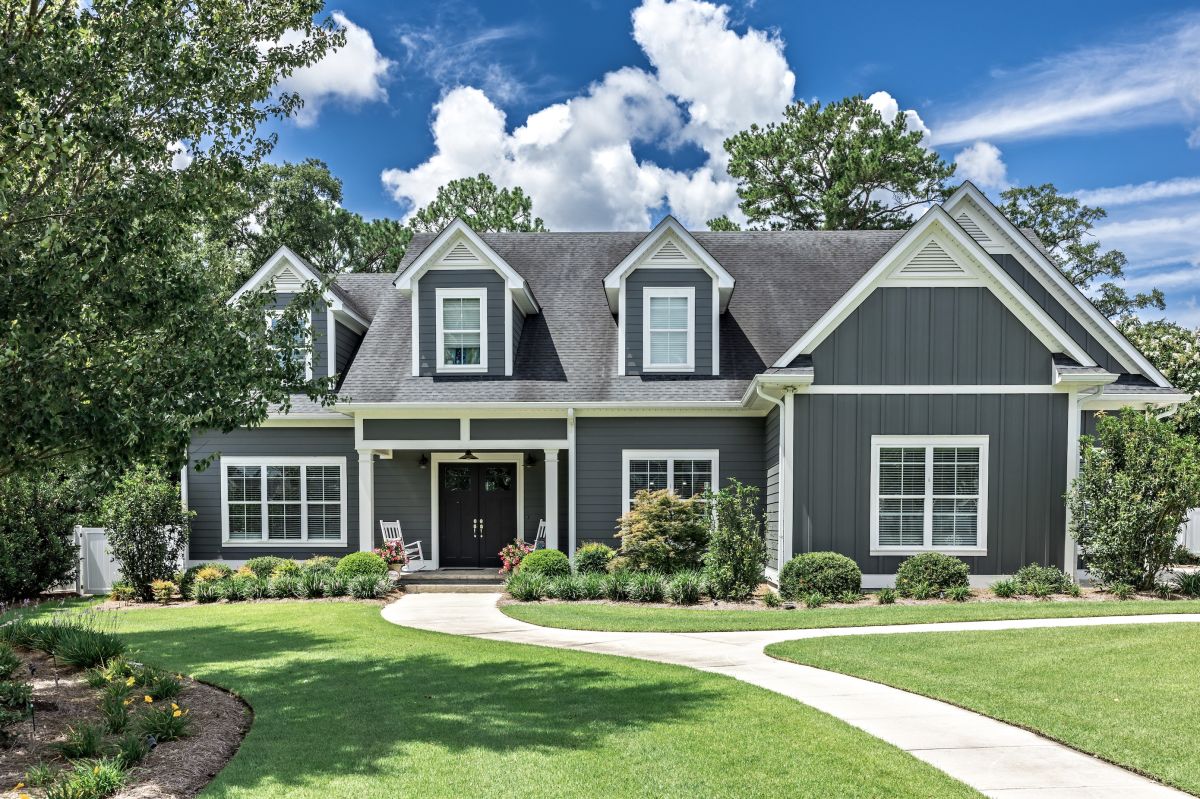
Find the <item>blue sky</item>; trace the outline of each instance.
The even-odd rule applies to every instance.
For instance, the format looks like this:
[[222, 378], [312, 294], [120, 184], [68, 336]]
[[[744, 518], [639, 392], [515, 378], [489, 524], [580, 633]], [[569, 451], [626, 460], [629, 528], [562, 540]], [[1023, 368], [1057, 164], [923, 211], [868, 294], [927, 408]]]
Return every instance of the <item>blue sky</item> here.
[[821, 3], [766, 0], [717, 4], [695, 0], [443, 2], [390, 3], [361, 0], [327, 7], [350, 32], [347, 47], [287, 83], [307, 99], [302, 117], [277, 124], [276, 160], [323, 159], [345, 183], [345, 205], [365, 215], [402, 217], [449, 179], [486, 170], [503, 184], [524, 186], [551, 230], [645, 228], [668, 210], [695, 228], [711, 216], [736, 211], [736, 195], [724, 168], [722, 138], [754, 121], [771, 122], [792, 99], [828, 101], [861, 92], [886, 114], [905, 113], [912, 128], [927, 131], [926, 141], [994, 197], [1004, 186], [1048, 182], [1109, 209], [1110, 217], [1096, 230], [1103, 243], [1128, 253], [1130, 288], [1162, 287], [1168, 295], [1168, 317], [1200, 325], [1200, 7], [1183, 2], [1009, 2], [1004, 4], [847, 2]]

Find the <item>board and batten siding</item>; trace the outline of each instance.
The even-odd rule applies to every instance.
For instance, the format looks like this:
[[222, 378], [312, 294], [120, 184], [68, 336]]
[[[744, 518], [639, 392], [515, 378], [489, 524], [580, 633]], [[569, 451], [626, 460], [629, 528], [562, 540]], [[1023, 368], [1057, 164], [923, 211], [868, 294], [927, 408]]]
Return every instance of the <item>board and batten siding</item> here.
[[987, 555], [962, 558], [977, 575], [1010, 574], [1030, 562], [1062, 567], [1065, 527], [1063, 495], [1066, 479], [1067, 394], [940, 395], [797, 395], [795, 399], [793, 546], [795, 553], [832, 550], [853, 557], [866, 574], [894, 574], [903, 558], [870, 556], [871, 500], [871, 442], [874, 435], [989, 435]]
[[[440, 356], [437, 352], [436, 289], [487, 289], [486, 311], [488, 360], [486, 374], [490, 376], [505, 376], [505, 303], [509, 301], [503, 278], [491, 269], [447, 269], [429, 271], [420, 277], [417, 288], [419, 307], [419, 371], [422, 376], [436, 375]], [[442, 373], [443, 377], [450, 376], [467, 378], [468, 374]]]
[[[196, 515], [192, 521], [189, 548], [189, 560], [242, 560], [261, 555], [273, 555], [303, 559], [317, 554], [337, 557], [358, 549], [358, 455], [354, 447], [354, 431], [350, 428], [259, 428], [235, 430], [227, 434], [216, 432], [195, 433], [192, 437], [188, 453], [187, 505]], [[294, 546], [277, 545], [222, 547], [221, 464], [216, 458], [206, 470], [197, 471], [195, 462], [215, 453], [226, 456], [272, 457], [337, 456], [346, 458], [346, 480], [347, 546], [307, 548], [301, 544]]]
[[712, 324], [713, 278], [701, 269], [689, 269], [639, 268], [625, 278], [625, 373], [631, 375], [641, 374], [643, 370], [643, 292], [644, 288], [691, 287], [695, 289], [695, 299], [693, 311], [693, 323], [695, 330], [695, 374], [713, 374], [712, 353]]
[[780, 433], [779, 422], [780, 412], [778, 408], [773, 408], [767, 416], [765, 422], [765, 437], [764, 460], [766, 482], [764, 495], [765, 501], [765, 535], [767, 547], [767, 567], [776, 569], [781, 568], [779, 561], [779, 502], [780, 498], [779, 461], [779, 445]]
[[618, 519], [624, 511], [622, 460], [622, 450], [672, 450], [687, 449], [719, 451], [718, 478], [722, 487], [732, 477], [763, 492], [767, 483], [764, 466], [765, 425], [762, 417], [670, 417], [636, 418], [580, 417], [576, 422], [576, 521], [578, 542], [599, 541], [614, 546], [620, 544], [614, 535]]
[[874, 290], [812, 353], [816, 384], [863, 385], [923, 384], [948, 385], [1049, 384], [1052, 380], [1052, 353], [987, 289], [980, 287], [885, 287]]

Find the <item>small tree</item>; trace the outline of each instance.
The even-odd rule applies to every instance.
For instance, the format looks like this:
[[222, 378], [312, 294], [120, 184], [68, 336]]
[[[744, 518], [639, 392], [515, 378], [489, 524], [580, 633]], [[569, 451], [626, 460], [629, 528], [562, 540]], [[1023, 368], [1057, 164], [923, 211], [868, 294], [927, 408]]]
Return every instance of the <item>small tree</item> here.
[[715, 598], [739, 600], [749, 597], [760, 583], [767, 556], [763, 519], [760, 510], [759, 489], [731, 479], [729, 485], [719, 491], [706, 494], [705, 501], [713, 509], [714, 521], [704, 561], [706, 578], [710, 594]]
[[156, 580], [171, 580], [185, 552], [192, 513], [183, 511], [178, 487], [164, 479], [161, 475], [140, 465], [122, 477], [102, 503], [101, 514], [104, 526], [108, 529], [109, 548], [120, 569], [122, 575], [145, 602], [153, 598], [152, 583]]
[[1179, 529], [1190, 509], [1200, 504], [1200, 468], [1195, 439], [1177, 434], [1169, 422], [1126, 408], [1118, 416], [1099, 415], [1096, 438], [1082, 437], [1082, 461], [1080, 472], [1065, 496], [1071, 516], [1071, 533], [1078, 542], [1090, 572], [1104, 583], [1126, 583], [1142, 589], [1151, 588], [1158, 573], [1170, 562]]
[[621, 564], [638, 571], [656, 571], [668, 573], [683, 569], [696, 569], [701, 566], [704, 549], [709, 537], [710, 520], [706, 517], [703, 500], [682, 498], [667, 489], [653, 491], [640, 491], [636, 494], [631, 509], [620, 518], [616, 535], [622, 542], [619, 554]]
[[53, 472], [28, 475], [15, 475], [0, 479], [0, 602], [36, 597], [50, 587], [73, 579], [78, 562], [78, 549], [73, 542], [73, 527], [78, 509], [78, 493], [70, 481]]

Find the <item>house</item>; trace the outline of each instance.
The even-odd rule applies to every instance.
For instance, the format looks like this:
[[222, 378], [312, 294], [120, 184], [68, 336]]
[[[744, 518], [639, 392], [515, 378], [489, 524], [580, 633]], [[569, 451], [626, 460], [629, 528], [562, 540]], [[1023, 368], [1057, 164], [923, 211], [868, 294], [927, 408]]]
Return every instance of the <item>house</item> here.
[[[962, 557], [982, 583], [1034, 561], [1076, 568], [1062, 496], [1077, 467], [1078, 439], [1101, 409], [1169, 407], [1187, 400], [1057, 270], [1035, 237], [1014, 227], [974, 186], [967, 184], [904, 231], [690, 232], [669, 217], [648, 233], [475, 233], [459, 220], [437, 235], [417, 235], [395, 275], [340, 275], [313, 312], [312, 372], [340, 375], [339, 404], [325, 409], [303, 401], [258, 428], [193, 436], [185, 478], [187, 505], [196, 512], [189, 559], [240, 561], [256, 555], [338, 555], [379, 545], [379, 521], [399, 519], [408, 540], [420, 539], [433, 568], [497, 566], [497, 550], [516, 537], [530, 538], [545, 519], [548, 545], [571, 553], [588, 541], [614, 542], [614, 524], [638, 489], [669, 487], [686, 495], [733, 478], [760, 487], [767, 511], [771, 575], [794, 553], [833, 549], [857, 560], [869, 588], [889, 584], [905, 555], [934, 550]], [[244, 287], [273, 282], [279, 303], [319, 274], [284, 247]], [[198, 472], [194, 461], [216, 453], [213, 466]]]

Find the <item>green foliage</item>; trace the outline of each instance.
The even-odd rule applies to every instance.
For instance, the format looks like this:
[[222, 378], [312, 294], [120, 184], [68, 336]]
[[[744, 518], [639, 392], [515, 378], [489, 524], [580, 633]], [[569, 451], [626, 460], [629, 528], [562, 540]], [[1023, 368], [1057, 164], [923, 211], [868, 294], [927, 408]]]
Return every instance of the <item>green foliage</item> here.
[[0, 643], [0, 681], [11, 680], [22, 664], [21, 660], [7, 643]]
[[146, 709], [137, 719], [137, 729], [144, 736], [153, 736], [160, 743], [176, 740], [191, 735], [193, 728], [188, 709], [182, 708], [173, 703], [172, 704], [154, 705]]
[[[920, 581], [911, 584], [908, 589], [908, 596], [914, 599], [921, 600], [931, 599], [937, 596], [941, 593], [936, 587], [925, 581]], [[902, 591], [901, 595], [905, 595]]]
[[582, 599], [591, 600], [601, 599], [605, 596], [606, 588], [606, 573], [587, 572], [580, 575], [580, 590], [582, 595]]
[[579, 575], [568, 574], [554, 577], [550, 579], [547, 595], [552, 598], [567, 601], [576, 601], [584, 598]]
[[1071, 582], [1067, 585], [1065, 593], [1074, 598], [1078, 598], [1082, 596], [1082, 590], [1079, 584]]
[[[1090, 297], [1098, 309], [1110, 318], [1127, 316], [1137, 310], [1149, 307], [1161, 310], [1165, 308], [1163, 293], [1157, 289], [1131, 296], [1115, 282], [1122, 278], [1127, 257], [1118, 250], [1101, 251], [1100, 243], [1091, 232], [1095, 223], [1107, 216], [1105, 209], [1083, 205], [1077, 198], [1060, 194], [1053, 184], [1047, 183], [1042, 185], [1010, 188], [1002, 192], [1000, 209], [1017, 227], [1032, 229], [1048, 250], [1052, 259], [1069, 281]], [[1092, 284], [1099, 279], [1104, 281], [1096, 288]]]
[[383, 558], [371, 552], [353, 552], [341, 558], [336, 567], [336, 572], [352, 582], [358, 577], [371, 577], [377, 582], [387, 577], [389, 569]]
[[1190, 597], [1200, 597], [1200, 572], [1178, 572], [1174, 577], [1176, 585], [1180, 593]]
[[106, 733], [119, 734], [125, 731], [129, 723], [131, 714], [125, 697], [114, 693], [106, 693], [101, 697], [100, 708]]
[[349, 581], [343, 576], [334, 572], [323, 576], [323, 587], [325, 595], [331, 597], [341, 597], [346, 595], [349, 591]]
[[189, 521], [193, 514], [182, 510], [179, 488], [148, 468], [140, 466], [123, 475], [101, 505], [103, 524], [108, 530], [108, 547], [123, 576], [134, 588], [142, 600], [149, 601], [153, 598], [153, 580], [172, 580], [178, 563], [185, 554], [188, 537]]
[[151, 666], [144, 666], [135, 674], [137, 683], [144, 692], [156, 700], [169, 700], [177, 698], [182, 692], [183, 686], [178, 676], [166, 670]]
[[46, 799], [101, 799], [117, 792], [124, 786], [128, 776], [120, 759], [103, 758], [81, 760], [72, 764], [73, 770], [60, 775], [59, 780], [50, 786], [46, 794]]
[[137, 599], [137, 593], [131, 584], [123, 580], [114, 581], [109, 593], [109, 599], [116, 602], [128, 602]]
[[64, 758], [71, 760], [86, 758], [93, 758], [99, 756], [104, 748], [105, 728], [98, 724], [82, 723], [68, 728], [62, 741], [57, 743], [55, 747]]
[[302, 102], [296, 93], [278, 90], [281, 80], [344, 41], [315, 0], [275, 5], [226, 0], [168, 5], [96, 0], [83, 4], [39, 1], [7, 4], [0, 18], [0, 63], [6, 64], [0, 90], [0, 193], [4, 207], [0, 236], [5, 290], [0, 293], [0, 319], [5, 320], [0, 392], [7, 400], [0, 426], [0, 475], [39, 469], [47, 460], [96, 465], [99, 474], [117, 474], [129, 464], [162, 458], [173, 472], [180, 464], [193, 429], [227, 430], [263, 421], [272, 405], [287, 402], [294, 391], [325, 400], [333, 381], [306, 379], [303, 356], [284, 360], [267, 344], [292, 339], [264, 326], [262, 308], [252, 300], [227, 306], [228, 294], [197, 242], [202, 226], [220, 230], [253, 210], [243, 191], [247, 178], [274, 146], [274, 134], [258, 135], [259, 123], [292, 115]]
[[1170, 600], [1176, 597], [1177, 591], [1177, 586], [1171, 582], [1160, 581], [1155, 583], [1153, 591], [1157, 597], [1163, 600]]
[[1014, 576], [1014, 580], [1018, 593], [1027, 594], [1032, 593], [1029, 589], [1030, 585], [1038, 584], [1047, 587], [1051, 593], [1067, 593], [1072, 582], [1070, 578], [1063, 570], [1050, 566], [1040, 566], [1037, 562], [1020, 568]]
[[902, 562], [897, 572], [896, 587], [901, 596], [912, 596], [916, 598], [927, 598], [917, 596], [915, 589], [920, 584], [925, 584], [931, 591], [933, 595], [939, 594], [956, 585], [969, 586], [969, 567], [960, 559], [937, 552], [927, 552], [910, 557]]
[[378, 578], [371, 574], [361, 574], [355, 577], [350, 578], [349, 583], [350, 595], [357, 599], [375, 599], [386, 594], [392, 587], [386, 578]]
[[251, 598], [250, 593], [253, 589], [252, 587], [258, 582], [258, 578], [246, 575], [235, 575], [223, 581], [223, 595], [226, 600], [232, 602], [243, 601]]
[[831, 597], [845, 592], [861, 592], [862, 572], [853, 560], [841, 554], [832, 552], [810, 552], [795, 556], [786, 563], [780, 573], [780, 592], [785, 599], [796, 600], [809, 593], [818, 592]]
[[1123, 601], [1131, 599], [1135, 596], [1136, 592], [1135, 587], [1128, 583], [1118, 581], [1105, 585], [1103, 589], [1115, 598]]
[[40, 762], [29, 768], [25, 773], [24, 780], [27, 786], [35, 788], [43, 788], [49, 786], [54, 780], [56, 773], [54, 769], [44, 763]]
[[1082, 461], [1079, 473], [1065, 496], [1071, 516], [1070, 527], [1090, 571], [1102, 583], [1125, 582], [1137, 588], [1150, 589], [1158, 573], [1169, 564], [1179, 530], [1190, 508], [1200, 506], [1200, 464], [1194, 439], [1176, 434], [1170, 422], [1127, 408], [1116, 415], [1098, 414], [1096, 438], [1082, 437]]
[[636, 602], [657, 603], [664, 601], [665, 591], [665, 578], [661, 573], [650, 571], [633, 572], [630, 576], [628, 588], [629, 599]]
[[228, 565], [218, 562], [205, 562], [187, 568], [182, 574], [178, 582], [181, 597], [194, 599], [192, 589], [198, 577], [203, 573], [202, 580], [218, 580], [226, 578], [232, 575], [232, 571]]
[[582, 574], [591, 573], [605, 573], [615, 554], [612, 548], [600, 543], [589, 543], [576, 550], [574, 563], [576, 571]]
[[310, 557], [300, 564], [302, 571], [311, 573], [326, 574], [334, 571], [337, 564], [337, 559], [330, 556], [319, 555]]
[[[754, 229], [906, 229], [911, 223], [909, 209], [943, 199], [948, 194], [947, 182], [955, 170], [934, 151], [923, 146], [921, 132], [909, 131], [903, 113], [888, 121], [860, 95], [827, 104], [798, 102], [785, 108], [783, 121], [762, 126], [756, 124], [724, 141], [729, 158], [728, 172], [738, 183], [739, 206]], [[714, 229], [732, 229], [727, 219], [713, 221]]]
[[538, 601], [549, 595], [551, 578], [539, 572], [523, 572], [518, 570], [509, 576], [505, 585], [506, 592], [514, 599], [520, 601]]
[[459, 217], [476, 231], [546, 232], [541, 219], [533, 215], [532, 201], [520, 187], [498, 188], [487, 174], [481, 173], [477, 176], [453, 180], [440, 187], [434, 200], [413, 214], [411, 224], [415, 230], [425, 232], [439, 232]]
[[995, 582], [991, 585], [991, 590], [995, 596], [1002, 598], [1010, 598], [1021, 592], [1018, 590], [1017, 582], [1013, 579], [1002, 579]]
[[782, 598], [779, 593], [773, 590], [767, 590], [762, 596], [762, 600], [764, 605], [769, 608], [777, 608], [781, 606], [783, 602]]
[[[1200, 376], [1200, 332], [1166, 320], [1143, 321], [1134, 316], [1126, 316], [1119, 321], [1118, 328], [1176, 388], [1191, 395], [1192, 399], [1180, 406], [1168, 421], [1182, 434], [1200, 439]], [[1187, 563], [1196, 561], [1196, 557], [1181, 547], [1171, 559], [1177, 563]]]
[[565, 554], [560, 551], [552, 549], [534, 550], [525, 556], [521, 561], [517, 569], [518, 573], [541, 574], [551, 577], [568, 576], [571, 572], [569, 560]]
[[837, 602], [844, 604], [856, 604], [861, 600], [863, 595], [860, 591], [844, 591], [837, 595]]
[[703, 573], [689, 570], [677, 572], [666, 579], [665, 597], [670, 603], [681, 605], [693, 605], [698, 603], [708, 584]]
[[681, 497], [667, 489], [652, 492], [640, 491], [636, 494], [631, 509], [620, 518], [616, 535], [622, 542], [619, 554], [623, 565], [633, 571], [655, 571], [668, 574], [683, 569], [699, 569], [702, 565], [705, 548], [709, 540], [710, 518], [702, 500]]
[[320, 572], [314, 571], [305, 571], [299, 577], [299, 581], [300, 591], [305, 598], [318, 598], [322, 596], [324, 592], [324, 585], [325, 577]]
[[294, 576], [298, 577], [302, 571], [301, 563], [293, 559], [288, 558], [286, 559], [279, 559], [274, 568], [271, 574], [272, 577], [285, 576]]
[[761, 580], [768, 553], [764, 534], [765, 524], [759, 501], [760, 493], [757, 487], [745, 485], [736, 480], [730, 480], [728, 485], [716, 492], [708, 492], [705, 497], [706, 505], [712, 509], [714, 520], [704, 558], [704, 572], [709, 593], [715, 598], [729, 600], [745, 600], [756, 590]]
[[811, 608], [819, 608], [828, 602], [828, 597], [824, 594], [820, 592], [811, 592], [804, 595], [802, 599], [806, 607]]
[[879, 605], [889, 605], [895, 603], [897, 596], [895, 589], [889, 588], [881, 588], [876, 595], [877, 601]]
[[137, 765], [150, 752], [144, 736], [129, 730], [116, 741], [116, 759], [124, 769], [129, 769]]
[[160, 604], [168, 604], [174, 596], [176, 591], [176, 585], [172, 582], [168, 580], [154, 580], [151, 584], [151, 589], [154, 600]]
[[606, 598], [612, 601], [625, 601], [630, 599], [632, 573], [625, 571], [616, 571], [605, 576], [605, 582], [604, 593]]
[[81, 488], [77, 481], [64, 478], [56, 473], [43, 471], [0, 478], [0, 603], [35, 597], [57, 584], [73, 581], [78, 560], [78, 548], [73, 541], [73, 527], [79, 507], [78, 493]]
[[245, 566], [255, 573], [255, 575], [261, 578], [269, 578], [273, 576], [276, 568], [286, 561], [287, 559], [275, 556], [259, 556], [247, 560]]
[[953, 585], [946, 589], [944, 593], [945, 598], [952, 601], [961, 602], [965, 602], [973, 596], [973, 590], [967, 586], [959, 585]]
[[192, 597], [197, 603], [204, 604], [213, 603], [218, 601], [224, 597], [224, 585], [222, 581], [207, 581], [195, 583], [192, 588]]

